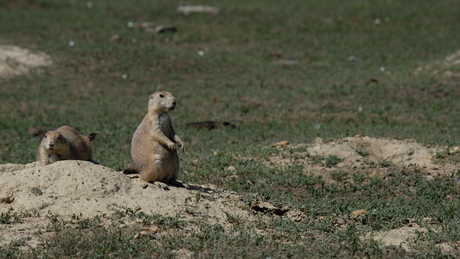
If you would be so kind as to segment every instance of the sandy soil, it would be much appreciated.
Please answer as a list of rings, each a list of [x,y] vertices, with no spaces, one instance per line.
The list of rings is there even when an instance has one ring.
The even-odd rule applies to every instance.
[[[279,152],[260,162],[268,166],[278,167],[295,163],[303,166],[305,174],[320,175],[331,184],[335,184],[330,172],[341,171],[359,173],[373,177],[386,178],[390,172],[396,168],[405,168],[410,167],[414,169],[423,177],[431,178],[435,176],[457,173],[458,166],[447,163],[440,165],[433,162],[437,152],[447,152],[451,155],[460,152],[460,148],[456,146],[448,148],[444,147],[420,144],[413,140],[391,139],[379,139],[362,136],[357,136],[331,141],[326,141],[319,139],[310,144],[301,144],[294,147],[286,148],[289,144],[285,142],[273,144],[278,148]],[[419,233],[427,233],[428,229],[420,226],[408,219],[408,223],[401,228],[384,231],[369,233],[361,238],[366,239],[371,238],[385,245],[393,245],[411,251],[411,246]],[[323,157],[334,156],[340,157],[342,161],[332,166],[327,166],[323,160],[320,164],[306,163],[303,155],[307,154],[316,155]],[[445,242],[437,245],[443,253],[449,253],[460,248],[458,244],[454,247]],[[356,217],[367,213],[367,210],[358,210],[351,213]],[[365,155],[359,154],[358,150],[365,150]],[[425,218],[426,222],[430,224],[431,218]]]
[[[17,164],[8,164],[0,165],[0,214],[12,210],[22,216],[21,221],[10,224],[0,224],[0,244],[5,244],[17,239],[24,239],[28,245],[34,246],[41,242],[36,232],[45,228],[50,215],[68,219],[74,216],[81,218],[88,218],[98,215],[108,215],[121,207],[131,208],[137,211],[173,216],[178,215],[185,220],[192,221],[197,218],[205,219],[212,224],[220,224],[227,228],[232,227],[227,219],[230,214],[249,222],[260,216],[260,212],[272,212],[276,215],[286,217],[296,221],[302,220],[302,213],[287,207],[277,207],[268,203],[260,203],[249,207],[237,193],[217,189],[211,185],[203,186],[185,183],[183,187],[171,186],[162,183],[148,184],[134,177],[129,177],[104,166],[81,161],[62,161],[42,168],[35,163],[23,165]],[[422,145],[411,140],[379,139],[360,136],[331,141],[318,140],[313,143],[293,146],[286,142],[277,143],[278,151],[267,159],[251,158],[269,167],[280,167],[294,163],[302,165],[306,174],[321,175],[326,181],[335,182],[330,177],[330,172],[340,170],[384,178],[393,167],[414,167],[422,176],[427,177],[456,172],[455,164],[435,165],[432,160],[436,152],[446,148]],[[9,45],[0,45],[0,79],[30,73],[33,69],[53,64],[49,55],[40,52],[34,53],[29,50]],[[401,228],[369,234],[362,238],[372,238],[386,245],[400,246],[409,251],[411,242],[418,234],[429,230],[412,223]],[[460,64],[460,50],[442,60],[416,69],[415,74],[430,72],[434,74],[441,73],[449,77],[453,75],[449,69]],[[343,160],[335,165],[305,163],[306,153],[326,157],[330,155],[339,157]],[[438,245],[446,254],[453,249],[450,245],[443,243]],[[451,147],[450,152],[459,152],[459,147]],[[365,156],[359,154],[356,150],[365,150]],[[392,165],[387,167],[381,167],[382,162]],[[51,233],[44,231],[43,239]],[[228,168],[233,171],[238,169]]]
[[[16,76],[21,74],[25,74],[29,73],[31,69],[44,66],[48,66],[52,64],[51,58],[46,54],[41,52],[33,53],[29,50],[15,46],[9,45],[0,45],[0,78],[4,78]]]
[[[0,225],[0,243],[6,243],[19,238],[25,239],[28,244],[33,246],[39,244],[39,239],[34,233],[39,229],[44,229],[49,216],[71,219],[74,215],[82,219],[100,215],[109,215],[119,208],[130,208],[137,211],[171,216],[180,215],[182,220],[191,221],[201,218],[206,219],[211,224],[219,224],[227,228],[232,226],[227,220],[228,215],[236,216],[245,221],[253,221],[256,217],[255,210],[268,212],[272,210],[280,210],[282,215],[290,217],[294,220],[298,219],[301,213],[287,208],[276,207],[267,203],[259,203],[250,208],[244,203],[239,195],[229,191],[219,190],[212,186],[196,185],[184,183],[181,187],[173,186],[160,183],[149,184],[140,180],[135,176],[128,176],[107,167],[84,161],[60,161],[47,166],[38,166],[36,162],[24,165],[14,164],[6,164],[0,165],[0,213],[6,213],[11,210],[22,215],[21,222]]]
[[[69,219],[75,215],[81,218],[87,218],[99,215],[110,215],[116,208],[125,207],[144,212],[173,216],[178,215],[185,220],[205,219],[212,224],[220,224],[226,228],[232,227],[227,215],[237,216],[248,222],[260,217],[260,211],[272,212],[299,222],[303,217],[302,213],[287,207],[277,207],[265,202],[249,207],[237,193],[218,189],[212,186],[202,186],[184,182],[182,187],[172,186],[161,183],[150,184],[143,182],[134,176],[128,176],[105,166],[83,161],[62,161],[46,166],[39,166],[35,163],[23,165],[17,164],[0,164],[0,212],[5,213],[12,209],[16,213],[22,213],[21,223],[0,224],[0,243],[7,243],[15,239],[22,238],[30,245],[36,245],[40,240],[34,233],[45,226],[47,216],[51,215]],[[435,165],[431,159],[441,147],[425,146],[410,140],[378,139],[366,137],[351,137],[333,141],[318,140],[313,143],[287,147],[287,142],[279,145],[278,152],[261,162],[267,166],[281,166],[291,163],[298,163],[303,165],[306,173],[320,174],[327,179],[331,170],[339,170],[358,171],[379,177],[385,177],[386,169],[379,166],[381,161],[390,161],[393,166],[417,166],[422,176],[429,177],[436,174],[452,173],[456,168],[452,165]],[[410,224],[402,228],[373,234],[365,238],[373,238],[387,245],[399,245],[409,250],[409,244],[415,235],[426,230],[415,224]],[[315,154],[323,156],[334,155],[344,159],[334,166],[304,164],[302,156],[292,156],[293,149],[302,154]],[[356,148],[364,148],[369,153],[364,157],[356,152]],[[291,156],[287,156],[283,152],[290,152]]]
[[[330,172],[341,170],[349,172],[362,173],[385,178],[388,172],[395,167],[414,167],[420,174],[429,178],[438,175],[451,173],[457,170],[455,165],[445,164],[441,166],[434,163],[432,159],[436,156],[437,151],[443,151],[448,147],[441,147],[422,145],[413,140],[383,139],[379,139],[361,136],[331,141],[325,141],[319,138],[313,144],[301,144],[294,147],[294,152],[292,148],[284,150],[279,146],[280,152],[271,156],[267,159],[261,162],[268,166],[278,167],[283,165],[296,164],[302,165],[306,174],[321,175],[327,180],[333,181],[330,177]],[[305,158],[302,156],[307,153],[324,157],[333,156],[337,156],[343,160],[334,166],[326,166],[324,163],[320,164],[305,163]],[[449,152],[456,152],[460,151],[459,147],[451,147]],[[365,150],[366,154],[364,156],[358,153],[357,150]],[[382,166],[383,162],[390,166]]]

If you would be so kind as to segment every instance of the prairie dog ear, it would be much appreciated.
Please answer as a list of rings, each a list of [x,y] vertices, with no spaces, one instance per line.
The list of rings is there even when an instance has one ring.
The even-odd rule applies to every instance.
[[[87,135],[91,143],[99,133],[98,131],[91,133]]]

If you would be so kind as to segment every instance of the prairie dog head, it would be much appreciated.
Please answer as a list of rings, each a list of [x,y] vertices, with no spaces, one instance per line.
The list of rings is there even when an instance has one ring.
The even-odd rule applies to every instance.
[[[48,131],[43,138],[42,143],[44,146],[46,150],[50,150],[50,151],[58,149],[60,145],[65,143],[65,140],[59,132],[55,131]]]
[[[170,92],[163,91],[159,91],[154,93],[150,95],[149,100],[148,106],[149,110],[150,110],[157,113],[167,113],[171,111],[175,108],[176,104],[176,100],[172,95]]]

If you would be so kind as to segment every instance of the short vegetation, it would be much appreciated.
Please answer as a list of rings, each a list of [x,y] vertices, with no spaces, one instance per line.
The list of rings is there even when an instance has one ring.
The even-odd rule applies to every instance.
[[[106,166],[120,170],[130,165],[129,148],[132,134],[146,112],[148,95],[158,90],[171,91],[179,103],[171,114],[176,130],[188,147],[187,153],[181,153],[182,170],[179,180],[200,184],[210,184],[237,192],[244,196],[249,209],[252,202],[261,200],[301,211],[305,217],[297,221],[278,215],[248,223],[229,215],[233,228],[229,229],[199,221],[191,223],[181,221],[180,215],[146,215],[124,207],[103,218],[62,220],[49,217],[48,231],[56,233],[41,245],[24,249],[24,240],[17,240],[0,247],[0,258],[179,258],[181,253],[191,258],[455,258],[460,256],[457,243],[460,239],[460,188],[458,174],[421,177],[415,168],[397,168],[387,159],[378,163],[380,167],[388,170],[387,177],[373,177],[351,171],[332,170],[327,179],[306,173],[303,166],[293,164],[270,168],[259,161],[279,151],[269,145],[284,140],[296,144],[313,142],[315,138],[336,139],[362,134],[374,137],[417,139],[421,143],[441,145],[459,141],[460,131],[459,83],[460,66],[442,62],[446,57],[460,49],[460,22],[458,1],[337,1],[230,1],[104,0],[86,1],[64,0],[2,0],[0,6],[0,44],[14,45],[52,56],[53,65],[37,69],[27,74],[0,80],[0,163],[28,163],[34,161],[38,140],[27,132],[29,127],[44,126],[49,129],[68,124],[84,132],[100,131],[94,143],[94,159]],[[403,227],[410,221],[425,227],[430,231],[418,235],[411,251],[362,238],[366,233]],[[304,164],[327,167],[339,165],[344,158],[303,153]],[[175,8],[182,3],[212,5],[220,8],[219,13],[181,13]],[[237,127],[221,126],[211,130],[188,127],[187,123],[229,121]],[[0,214],[0,228],[22,220],[18,211]],[[140,26],[142,21],[176,28],[156,34],[153,27]],[[447,151],[434,158],[440,160],[459,161]],[[439,243],[447,243],[457,249],[449,254],[440,250]],[[139,235],[140,228],[156,226],[161,230]],[[229,177],[228,166],[238,167],[238,177]],[[364,146],[354,150],[363,157],[369,156]],[[367,210],[365,215],[352,215],[358,208]],[[119,226],[128,219],[140,224]]]

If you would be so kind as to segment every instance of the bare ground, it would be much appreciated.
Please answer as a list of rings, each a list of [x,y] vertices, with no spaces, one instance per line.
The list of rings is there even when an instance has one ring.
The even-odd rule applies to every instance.
[[[229,215],[239,217],[245,222],[251,222],[260,217],[261,211],[280,212],[263,214],[263,218],[276,216],[287,217],[295,222],[303,219],[302,213],[287,207],[282,208],[263,202],[253,206],[246,204],[238,193],[218,189],[210,185],[205,186],[185,183],[180,187],[159,183],[151,184],[143,182],[137,178],[128,176],[104,166],[82,161],[61,161],[47,166],[38,166],[34,163],[24,165],[14,164],[0,164],[0,213],[6,213],[11,210],[21,216],[19,221],[0,225],[0,242],[4,244],[17,239],[24,239],[28,245],[34,246],[40,243],[41,238],[47,238],[46,225],[50,217],[59,217],[65,219],[76,218],[89,218],[98,215],[104,217],[121,208],[130,208],[136,211],[173,216],[179,215],[181,219],[190,222],[201,219],[213,224],[219,224],[226,228],[232,228],[228,219]],[[326,180],[331,181],[330,172],[340,170],[362,173],[377,177],[385,178],[389,167],[416,167],[423,177],[453,173],[457,168],[451,164],[437,165],[431,160],[442,147],[426,146],[411,140],[379,139],[364,137],[351,137],[339,140],[329,141],[318,140],[310,144],[302,144],[294,146],[284,143],[278,144],[278,152],[263,160],[259,158],[253,158],[266,166],[279,167],[294,163],[302,165],[306,174],[322,175]],[[409,244],[416,234],[427,230],[415,224],[409,224],[403,228],[374,233],[362,238],[372,238],[386,245],[394,245],[409,249]],[[340,158],[341,162],[332,165],[306,163],[305,154],[327,157],[332,155]],[[454,248],[444,244],[446,251]],[[37,236],[38,229],[45,234]],[[459,148],[451,147],[453,153]],[[127,220],[124,224],[135,224]]]
[[[31,69],[44,66],[49,66],[52,64],[51,57],[44,53],[40,52],[33,53],[30,50],[11,45],[0,45],[0,78],[6,78],[29,73]]]

